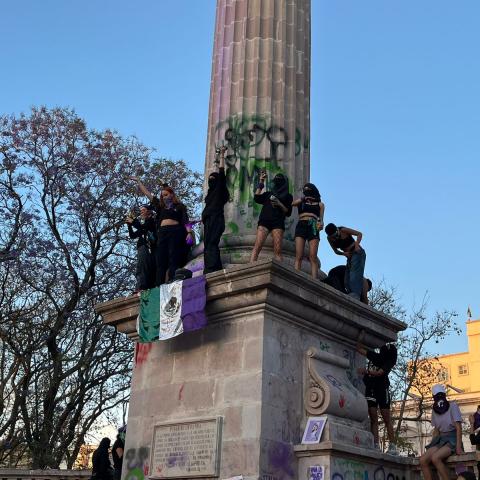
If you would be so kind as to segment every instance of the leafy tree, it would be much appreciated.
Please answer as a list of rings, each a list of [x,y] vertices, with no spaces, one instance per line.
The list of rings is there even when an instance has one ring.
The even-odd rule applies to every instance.
[[[388,286],[382,281],[374,288],[370,297],[371,306],[389,315],[404,321],[407,325],[407,330],[399,332],[397,341],[398,357],[397,364],[390,374],[391,390],[395,406],[394,410],[395,432],[396,437],[400,438],[404,428],[404,422],[420,420],[431,397],[431,385],[438,382],[442,366],[438,359],[437,352],[431,350],[432,346],[439,343],[452,333],[460,334],[461,330],[456,323],[457,313],[446,310],[436,312],[432,315],[428,315],[428,297],[425,295],[420,306],[412,308],[409,314],[400,302],[395,288]],[[415,403],[415,409],[407,408],[413,402]]]
[[[99,419],[109,415],[128,399],[132,361],[132,343],[110,327],[105,326],[92,307],[97,303],[132,293],[135,251],[134,243],[129,241],[123,224],[126,211],[139,201],[131,175],[142,176],[157,193],[162,182],[170,183],[189,207],[198,204],[198,194],[201,183],[200,175],[189,170],[184,161],[154,160],[152,151],[133,137],[124,138],[112,130],[89,130],[84,121],[69,109],[33,108],[29,115],[0,117],[0,310],[0,463],[14,464],[27,455],[33,468],[57,468],[63,460],[71,468],[87,433]]]

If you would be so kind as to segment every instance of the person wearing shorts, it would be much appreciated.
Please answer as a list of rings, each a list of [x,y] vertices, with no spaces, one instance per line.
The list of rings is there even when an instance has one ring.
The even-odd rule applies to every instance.
[[[365,395],[368,405],[368,410],[371,427],[371,431],[374,437],[375,447],[379,449],[378,412],[379,408],[385,424],[389,441],[388,453],[393,454],[397,454],[395,440],[391,418],[390,405],[391,400],[389,390],[390,385],[388,375],[395,365],[397,358],[397,351],[394,344],[386,344],[381,347],[379,353],[369,350],[358,344],[357,351],[362,355],[366,356],[368,363],[366,368],[359,368],[358,373],[363,374],[363,379],[365,386]]]
[[[282,245],[285,226],[285,218],[291,216],[293,197],[289,192],[288,179],[284,174],[276,174],[273,180],[273,186],[271,191],[265,191],[266,172],[262,171],[260,175],[260,182],[257,187],[254,196],[254,201],[259,204],[263,205],[259,217],[255,243],[251,257],[251,262],[256,261],[269,233],[272,233],[274,257],[278,260],[282,261]]]
[[[309,259],[311,266],[311,275],[316,280],[318,276],[319,264],[317,256],[320,239],[319,235],[323,227],[324,205],[321,201],[320,193],[315,185],[311,183],[306,183],[303,188],[303,194],[302,198],[294,201],[291,205],[298,208],[299,219],[295,231],[295,246],[296,250],[295,269],[300,270],[304,252],[305,244],[308,240],[309,252]]]

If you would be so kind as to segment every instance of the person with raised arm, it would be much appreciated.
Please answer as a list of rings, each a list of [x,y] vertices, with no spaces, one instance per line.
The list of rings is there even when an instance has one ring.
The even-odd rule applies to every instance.
[[[223,268],[221,260],[219,245],[220,240],[225,228],[224,205],[229,201],[229,192],[226,185],[225,166],[225,154],[228,147],[221,147],[218,151],[219,157],[218,172],[211,172],[208,177],[208,190],[205,199],[205,206],[202,212],[202,222],[204,226],[204,274],[210,273],[219,270]]]
[[[349,295],[360,301],[363,289],[363,282],[366,257],[365,251],[360,245],[362,238],[362,232],[343,226],[337,227],[334,223],[329,223],[325,229],[329,243],[333,250],[338,255],[342,255],[346,257],[347,261],[345,277],[345,287]]]
[[[273,186],[271,191],[265,191],[265,183],[267,176],[266,171],[262,171],[260,175],[260,183],[257,185],[254,196],[254,201],[259,204],[263,205],[260,213],[256,235],[256,239],[250,261],[252,262],[257,260],[261,250],[269,233],[272,233],[274,257],[278,260],[282,261],[282,245],[285,226],[285,218],[291,216],[293,197],[289,192],[288,179],[286,176],[280,173],[276,174],[273,180]]]
[[[160,198],[152,194],[140,180],[137,176],[131,178],[136,181],[141,192],[148,197],[152,205],[156,212],[157,232],[157,247],[155,251],[156,263],[156,276],[155,285],[159,286],[167,281],[166,276],[168,272],[168,281],[173,280],[176,269],[184,266],[185,260],[185,256],[186,244],[192,240],[193,236],[192,228],[190,224],[186,207],[177,197],[173,189],[167,185],[163,183]]]

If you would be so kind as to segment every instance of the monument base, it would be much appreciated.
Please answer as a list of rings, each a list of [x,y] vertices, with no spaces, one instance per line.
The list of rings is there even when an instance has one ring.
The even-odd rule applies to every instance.
[[[304,468],[323,459],[329,472],[336,471],[342,445],[370,465],[368,458],[377,458],[373,448],[369,457],[365,452],[372,444],[365,399],[361,391],[363,384],[356,368],[364,365],[364,357],[357,355],[355,347],[358,339],[371,348],[395,340],[398,331],[406,328],[403,323],[381,313],[282,263],[270,260],[234,267],[207,275],[207,328],[164,341],[137,345],[133,375],[122,480],[154,478],[229,478],[241,475],[245,479],[282,480],[305,478]],[[115,300],[96,306],[106,322],[134,338],[138,297]],[[326,415],[328,419],[320,446],[299,446],[308,417]],[[389,480],[372,475],[371,480]],[[400,458],[398,471],[403,472]]]

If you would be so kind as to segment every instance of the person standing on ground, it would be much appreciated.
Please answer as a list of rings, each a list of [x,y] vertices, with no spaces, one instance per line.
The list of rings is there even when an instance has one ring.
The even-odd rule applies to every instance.
[[[110,440],[107,436],[101,440],[98,448],[94,452],[92,458],[92,480],[113,480],[113,469],[110,462],[109,455]]]
[[[205,206],[202,212],[202,220],[204,227],[204,274],[210,273],[219,270],[223,268],[220,255],[219,244],[222,235],[225,229],[224,206],[229,201],[229,192],[226,185],[225,166],[225,153],[228,147],[221,147],[219,151],[219,171],[210,173],[208,177],[208,191],[205,200]]]
[[[149,289],[155,287],[155,258],[156,230],[155,221],[153,217],[153,209],[150,205],[146,204],[140,207],[140,215],[136,218],[131,215],[127,216],[126,221],[130,239],[137,239],[137,253],[136,276],[136,291]]]
[[[112,447],[112,456],[114,468],[114,480],[120,480],[121,476],[123,460],[124,450],[124,446],[126,431],[126,426],[122,426],[124,427],[119,428],[116,440]]]
[[[382,346],[379,353],[365,348],[360,344],[357,344],[357,351],[369,360],[366,368],[359,368],[358,373],[362,375],[365,386],[365,396],[367,400],[369,417],[371,426],[371,431],[374,437],[375,447],[379,449],[378,412],[379,408],[387,430],[389,445],[387,453],[396,455],[397,452],[391,417],[390,407],[391,401],[389,390],[390,385],[388,375],[395,365],[397,360],[397,350],[394,344],[387,344]]]
[[[325,229],[328,240],[334,252],[338,255],[342,255],[347,257],[346,273],[345,278],[345,287],[349,295],[359,300],[362,297],[364,272],[366,259],[366,253],[360,245],[362,238],[362,233],[356,230],[346,227],[337,227],[334,223],[329,223]],[[354,241],[354,235],[356,238]]]
[[[157,230],[156,265],[156,278],[155,285],[158,286],[166,282],[166,275],[168,271],[168,281],[173,279],[176,269],[184,266],[185,262],[185,254],[187,242],[192,241],[193,237],[192,227],[189,223],[188,215],[186,207],[177,197],[173,189],[167,185],[163,185],[160,198],[153,195],[137,177],[131,177],[136,181],[141,192],[148,197],[156,212]]]
[[[298,208],[299,219],[295,231],[295,246],[296,250],[295,269],[300,270],[304,252],[305,244],[308,240],[309,252],[309,258],[311,266],[311,275],[316,280],[318,276],[319,264],[317,256],[320,239],[320,232],[323,228],[324,205],[321,201],[320,193],[315,185],[311,183],[306,183],[303,188],[303,197],[294,201],[291,205]]]
[[[444,462],[450,455],[455,454],[460,455],[463,453],[462,440],[462,416],[459,408],[456,402],[449,402],[446,397],[446,391],[444,385],[439,384],[432,386],[433,401],[431,423],[434,428],[431,441],[426,447],[426,452],[420,458],[420,466],[425,480],[432,480],[433,478],[430,466],[432,464],[436,467],[440,480],[449,480],[449,472],[447,467]]]
[[[259,204],[263,205],[260,213],[256,235],[256,239],[250,261],[252,262],[257,261],[261,250],[269,233],[272,233],[274,255],[275,259],[282,261],[282,245],[285,228],[285,218],[291,216],[293,197],[289,192],[288,179],[284,174],[276,174],[273,180],[273,186],[271,191],[265,191],[265,183],[267,176],[266,171],[262,171],[260,175],[260,182],[257,186],[254,196],[254,201]]]

